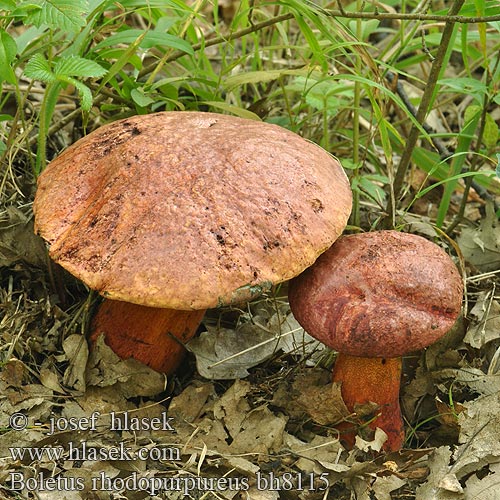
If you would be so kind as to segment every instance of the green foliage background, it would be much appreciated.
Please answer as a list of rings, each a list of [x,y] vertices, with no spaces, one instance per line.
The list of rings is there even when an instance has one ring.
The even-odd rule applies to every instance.
[[[137,1],[83,0],[0,0],[0,76],[2,102],[0,148],[4,180],[26,171],[36,176],[65,144],[60,132],[71,123],[78,125],[73,139],[101,124],[127,115],[165,110],[210,110],[274,122],[317,142],[341,159],[349,172],[355,196],[352,224],[359,227],[363,211],[369,213],[368,226],[404,224],[404,215],[418,199],[440,184],[444,187],[435,222],[441,228],[453,229],[460,220],[450,221],[450,204],[458,183],[465,180],[464,201],[471,183],[476,183],[490,195],[499,194],[498,183],[494,179],[499,137],[499,93],[500,6],[496,0],[437,1],[393,0],[384,2],[264,1],[223,2],[166,0]],[[398,185],[408,172],[399,159],[407,157],[410,167],[424,171],[427,177],[419,188]],[[420,119],[415,116],[426,88],[431,89]],[[439,132],[426,124],[430,112],[441,125]],[[450,18],[448,40],[444,36],[448,14],[459,15]],[[483,23],[470,22],[472,17],[486,19]],[[411,144],[412,127],[417,140]],[[445,145],[445,152],[435,145]]]

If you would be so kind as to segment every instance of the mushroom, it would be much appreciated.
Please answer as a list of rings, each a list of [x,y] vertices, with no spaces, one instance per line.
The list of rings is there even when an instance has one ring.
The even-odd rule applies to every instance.
[[[40,176],[34,206],[36,231],[50,244],[50,257],[105,298],[92,323],[92,340],[104,333],[106,343],[122,358],[134,357],[159,371],[172,372],[178,364],[186,341],[194,335],[206,309],[249,300],[276,284],[291,278],[312,264],[342,233],[351,210],[351,192],[347,178],[338,161],[320,147],[279,126],[220,114],[197,112],[162,112],[124,119],[101,127],[75,143],[54,160]]]
[[[389,436],[384,445],[386,451],[400,450],[404,441],[404,430],[399,401],[402,355],[421,349],[435,342],[450,330],[460,313],[463,290],[461,277],[453,261],[439,246],[419,236],[388,230],[340,237],[331,248],[319,257],[315,264],[290,282],[289,291],[290,306],[296,318],[306,331],[339,353],[333,371],[333,380],[340,383],[342,396],[349,410],[355,412],[357,405],[372,402],[377,404],[379,414],[368,425],[373,429],[379,427]],[[351,432],[343,436],[347,446],[352,446],[354,437]]]

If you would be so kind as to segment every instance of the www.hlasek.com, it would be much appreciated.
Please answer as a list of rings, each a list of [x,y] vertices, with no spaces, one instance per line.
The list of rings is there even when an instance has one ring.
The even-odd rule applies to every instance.
[[[326,490],[329,485],[328,474],[298,474],[286,473],[279,475],[272,473],[257,473],[254,481],[247,477],[211,477],[189,476],[167,477],[141,477],[135,472],[127,478],[116,477],[112,478],[101,472],[99,476],[92,478],[90,487],[92,491],[142,491],[154,496],[163,492],[181,492],[186,496],[193,492],[247,491],[253,483],[258,490],[289,491],[295,490],[300,491],[306,490],[320,492]],[[10,477],[10,487],[15,491],[82,491],[88,488],[83,477],[51,477],[45,478],[42,473],[37,477],[25,478],[23,474],[18,472],[11,472]]]

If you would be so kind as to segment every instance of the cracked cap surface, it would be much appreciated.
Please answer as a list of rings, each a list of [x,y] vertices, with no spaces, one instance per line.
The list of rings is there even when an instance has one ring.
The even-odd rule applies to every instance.
[[[34,205],[35,229],[50,245],[50,257],[105,297],[151,306],[178,309],[201,309],[250,299],[272,285],[292,278],[314,262],[342,233],[351,210],[351,192],[347,178],[338,161],[318,146],[279,126],[213,113],[191,112],[163,112],[124,119],[102,127],[76,142],[53,161],[40,176]]]

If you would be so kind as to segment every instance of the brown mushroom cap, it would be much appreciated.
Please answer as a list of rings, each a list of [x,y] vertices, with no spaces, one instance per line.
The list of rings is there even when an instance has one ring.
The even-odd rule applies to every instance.
[[[40,176],[34,206],[36,230],[50,245],[50,256],[89,286],[109,298],[155,307],[179,309],[201,309],[251,298],[274,284],[291,278],[313,263],[339,236],[346,224],[351,208],[351,193],[348,181],[338,161],[318,146],[278,126],[219,114],[195,112],[164,112],[124,119],[102,127],[80,140],[55,159]]]
[[[292,310],[299,323],[312,335],[327,345],[340,352],[359,357],[398,357],[408,352],[420,349],[436,341],[452,327],[460,312],[463,291],[462,280],[454,263],[440,247],[420,236],[392,231],[380,231],[342,237],[308,269],[290,283],[289,298]]]

